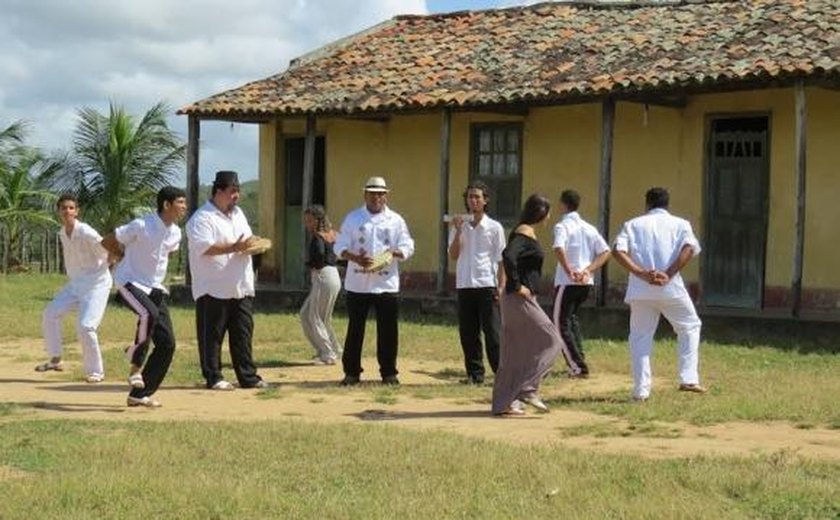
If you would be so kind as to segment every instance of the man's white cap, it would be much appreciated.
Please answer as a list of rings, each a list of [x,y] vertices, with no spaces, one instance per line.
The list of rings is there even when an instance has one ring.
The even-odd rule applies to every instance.
[[[386,193],[390,191],[387,186],[384,178],[377,176],[371,176],[366,182],[365,186],[364,191],[369,192],[377,192]]]

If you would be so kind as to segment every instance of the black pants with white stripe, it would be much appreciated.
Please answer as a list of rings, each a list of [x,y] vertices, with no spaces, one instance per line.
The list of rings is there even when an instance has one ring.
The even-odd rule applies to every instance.
[[[229,343],[231,362],[241,388],[252,388],[262,380],[252,359],[253,311],[253,297],[225,299],[218,299],[208,295],[202,295],[196,302],[196,319],[198,348],[202,374],[205,379],[207,388],[212,388],[215,384],[223,379],[221,359],[221,347],[225,334],[229,334]]]
[[[562,351],[571,375],[588,375],[589,369],[585,361],[585,356],[583,350],[583,340],[577,313],[583,302],[587,299],[590,289],[589,285],[567,285],[557,287],[556,292],[553,313],[553,320],[560,333],[564,343]]]
[[[143,367],[142,374],[145,385],[143,389],[133,388],[129,394],[133,397],[140,398],[153,395],[157,390],[165,377],[173,359],[176,343],[173,327],[167,305],[168,295],[160,289],[154,289],[148,295],[130,283],[117,289],[121,299],[138,317],[138,321],[134,345],[129,348],[133,350],[131,364]],[[148,348],[150,341],[155,345],[147,360]]]
[[[500,327],[500,316],[495,287],[457,289],[459,334],[465,362],[465,369],[468,377],[475,382],[483,381],[485,373],[483,359],[481,333],[484,332],[484,341],[489,365],[493,372],[497,371],[499,363]]]
[[[377,358],[380,368],[381,378],[398,375],[397,365],[398,343],[398,293],[384,293],[378,294],[349,292],[345,294],[348,317],[348,326],[342,359],[344,373],[349,376],[358,377],[363,370],[361,366],[361,357],[367,316],[371,307],[375,310],[377,325]]]

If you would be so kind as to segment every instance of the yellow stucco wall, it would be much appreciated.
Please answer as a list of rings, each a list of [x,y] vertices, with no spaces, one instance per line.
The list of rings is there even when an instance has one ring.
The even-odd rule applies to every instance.
[[[789,287],[792,273],[795,196],[794,163],[794,108],[792,88],[693,96],[685,108],[669,108],[621,102],[616,107],[610,240],[615,236],[622,222],[642,212],[645,189],[657,184],[672,191],[672,211],[692,222],[699,237],[704,240],[702,219],[706,128],[709,115],[769,114],[770,120],[769,227],[767,241],[766,286]],[[436,272],[438,266],[440,114],[394,116],[385,122],[321,119],[317,132],[327,137],[327,209],[337,224],[347,211],[362,204],[361,185],[369,175],[384,175],[393,188],[389,204],[405,217],[417,242],[417,254],[405,268],[414,271]],[[596,223],[601,132],[601,104],[532,108],[526,116],[479,113],[453,113],[449,205],[453,212],[462,209],[461,193],[468,177],[470,125],[477,122],[521,121],[524,125],[522,198],[535,191],[547,195],[556,207],[558,193],[569,186],[581,192],[583,217]],[[840,160],[840,92],[808,88],[808,187],[804,286],[818,288],[840,288],[840,270],[834,269],[830,252],[834,250],[833,222],[840,220],[840,212],[837,165]],[[279,172],[279,151],[273,156],[264,149],[277,140],[268,126],[261,134],[261,160]],[[301,120],[284,120],[279,126],[285,135],[302,135],[303,127]],[[272,204],[271,194],[281,198],[281,182],[262,190],[261,203]],[[685,278],[698,281],[700,262],[691,262]],[[627,275],[614,263],[609,275],[612,281],[624,281]],[[542,243],[549,248],[551,224],[539,232]],[[273,212],[261,209],[261,225],[267,226]],[[261,178],[265,183],[272,169],[261,165]],[[552,276],[553,262],[547,262],[546,277]]]

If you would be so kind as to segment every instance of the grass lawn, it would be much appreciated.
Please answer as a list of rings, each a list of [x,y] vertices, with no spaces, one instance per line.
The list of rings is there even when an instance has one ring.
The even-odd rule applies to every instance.
[[[26,419],[0,392],[0,518],[148,518],[596,518],[840,518],[840,465],[835,461],[813,461],[784,450],[769,456],[693,457],[666,460],[595,453],[554,445],[521,446],[436,432],[409,431],[386,424],[314,424],[288,419],[242,423],[177,421],[164,423]],[[626,388],[570,393],[567,380],[558,372],[549,377],[543,390],[555,408],[587,411],[628,420],[634,435],[667,437],[680,434],[667,424],[682,421],[703,425],[736,421],[787,421],[801,428],[834,428],[840,437],[840,356],[821,349],[777,348],[768,344],[702,344],[701,375],[711,394],[699,397],[672,391],[676,362],[673,340],[658,341],[653,365],[659,386],[650,401],[641,406],[628,404],[629,383],[626,342],[601,337],[587,342],[588,357],[597,373],[627,380]],[[490,388],[461,386],[461,355],[456,328],[446,321],[407,317],[401,324],[401,359],[444,361],[447,367],[433,375],[452,384],[386,388],[374,384],[360,388],[384,408],[404,397],[489,402]],[[38,345],[41,312],[63,280],[60,276],[0,276],[0,342],[27,339]],[[312,357],[294,314],[260,313],[256,316],[255,357],[261,366],[291,367]],[[175,307],[172,312],[179,343],[173,367],[164,385],[200,385],[192,309]],[[109,307],[100,333],[109,374],[126,371],[121,347],[132,338],[134,315],[119,307]],[[563,435],[592,435],[605,439],[629,434],[612,426],[597,425],[563,431]],[[311,395],[313,404],[344,389],[326,386]],[[16,361],[34,363],[44,358],[41,348],[17,356]],[[261,394],[262,399],[283,398],[282,387]],[[66,321],[65,338],[73,342],[72,320]],[[335,326],[341,338],[347,322],[339,316]],[[69,348],[66,359],[79,360],[78,348]],[[371,321],[366,352],[373,351]],[[61,377],[78,378],[81,374],[69,372]]]

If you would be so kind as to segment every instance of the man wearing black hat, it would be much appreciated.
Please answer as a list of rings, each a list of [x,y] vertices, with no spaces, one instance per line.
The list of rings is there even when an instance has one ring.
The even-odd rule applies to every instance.
[[[342,360],[345,376],[341,385],[350,386],[360,383],[361,365],[361,355],[364,338],[366,320],[370,307],[374,308],[377,321],[377,358],[383,383],[397,386],[398,320],[399,261],[409,258],[414,252],[414,242],[403,218],[387,206],[387,194],[389,190],[384,179],[376,176],[369,178],[365,185],[364,194],[365,205],[351,212],[345,217],[334,247],[336,255],[348,260],[345,282],[348,327]]]
[[[257,373],[252,357],[254,278],[251,257],[245,253],[248,246],[247,239],[253,235],[244,213],[238,206],[240,191],[237,173],[232,171],[218,171],[212,187],[211,198],[192,215],[186,227],[189,244],[189,261],[192,278],[192,293],[196,303],[197,338],[202,371],[207,388],[215,390],[234,390],[233,385],[224,379],[221,367],[221,344],[226,332],[229,336],[229,345],[232,364],[241,388],[260,388],[268,386]]]

